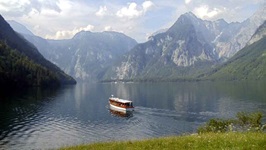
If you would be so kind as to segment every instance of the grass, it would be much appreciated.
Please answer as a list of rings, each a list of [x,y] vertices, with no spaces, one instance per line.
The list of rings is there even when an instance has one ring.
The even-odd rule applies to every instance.
[[[212,133],[196,134],[183,136],[169,137],[159,138],[155,139],[151,139],[139,141],[112,142],[102,143],[97,143],[86,145],[82,145],[64,148],[61,150],[85,150],[89,149],[89,150],[93,149],[102,150],[108,149],[109,150],[123,150],[125,149],[130,150],[149,149],[153,150],[174,149],[203,149],[242,149],[252,149],[257,150],[262,149],[266,149],[266,133],[260,132],[229,132],[227,133]]]

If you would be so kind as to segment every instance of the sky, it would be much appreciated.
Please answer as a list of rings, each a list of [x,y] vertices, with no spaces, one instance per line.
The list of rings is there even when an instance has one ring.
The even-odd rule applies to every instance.
[[[168,28],[177,20],[179,16],[187,12],[191,12],[201,19],[210,20],[224,19],[228,22],[242,22],[250,16],[265,3],[265,0],[198,0],[0,0],[0,14],[7,20],[14,20],[24,25],[25,26],[36,35],[48,39],[67,39],[71,38],[77,33],[83,30],[93,32],[112,31],[121,32],[133,38],[139,42],[145,42],[150,35],[158,30]]]

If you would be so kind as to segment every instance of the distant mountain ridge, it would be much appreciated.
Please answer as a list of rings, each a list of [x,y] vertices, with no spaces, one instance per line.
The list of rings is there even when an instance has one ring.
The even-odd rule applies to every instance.
[[[76,79],[82,81],[97,81],[105,73],[105,69],[112,64],[112,62],[127,52],[137,44],[135,40],[121,33],[115,32],[97,32],[81,31],[75,35],[72,39],[60,40],[47,40],[40,37],[28,35],[24,35],[25,38],[33,43],[47,59],[56,64],[64,71],[72,76]]]
[[[18,73],[22,73],[29,79],[21,78],[21,81],[28,80],[24,83],[31,87],[32,85],[39,86],[43,86],[41,81],[45,82],[49,80],[51,81],[49,77],[51,76],[53,81],[62,84],[75,84],[76,82],[74,79],[66,74],[56,66],[44,58],[34,46],[29,42],[23,38],[20,34],[16,33],[4,19],[0,14],[0,27],[1,29],[0,33],[1,49],[2,50],[1,54],[2,60],[7,60],[0,64],[1,70],[1,74],[7,78],[11,78],[12,74],[18,76]],[[11,68],[16,66],[22,66],[17,68],[17,71]],[[54,83],[50,82],[47,82],[47,86]],[[32,82],[28,81],[32,78]],[[24,71],[19,69],[24,68]],[[21,83],[17,82],[16,85]],[[42,72],[45,74],[39,74]],[[7,62],[11,62],[7,64]],[[3,80],[3,82],[7,82]],[[47,75],[45,78],[46,73]],[[12,65],[9,64],[12,63]],[[15,80],[17,79],[12,79]]]

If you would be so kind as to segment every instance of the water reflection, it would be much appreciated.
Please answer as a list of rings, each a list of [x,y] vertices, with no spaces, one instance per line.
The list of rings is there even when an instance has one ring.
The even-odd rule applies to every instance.
[[[127,118],[133,117],[133,112],[129,111],[125,111],[125,112],[115,110],[111,108],[109,110],[111,115],[114,116],[118,117]]]
[[[4,93],[0,98],[0,149],[9,149],[9,146],[16,145],[18,149],[21,145],[25,146],[25,142],[30,142],[26,140],[33,137],[31,136],[40,130],[35,127],[42,125],[44,122],[41,120],[43,116],[39,115],[42,110],[42,105],[38,105],[52,102],[52,99],[58,95],[63,92],[63,87],[61,90],[57,88],[30,88],[28,89],[22,89],[19,91],[13,91],[10,93]]]
[[[38,88],[15,92],[14,90],[10,95],[0,96],[0,149],[52,149],[64,146],[101,141],[120,140],[129,140],[162,136],[175,135],[190,132],[195,132],[198,126],[210,118],[222,117],[226,118],[235,116],[238,111],[260,111],[266,114],[266,86],[265,82],[221,82],[182,82],[180,83],[136,83],[78,84],[75,86],[69,86],[58,89],[42,89]],[[130,114],[123,114],[109,109],[108,99],[112,94],[123,99],[129,99],[133,101],[136,110]]]

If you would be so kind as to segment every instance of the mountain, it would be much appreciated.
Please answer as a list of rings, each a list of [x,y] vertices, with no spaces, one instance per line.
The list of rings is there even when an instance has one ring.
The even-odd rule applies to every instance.
[[[208,79],[217,80],[242,80],[246,79],[253,80],[265,80],[266,78],[266,20],[257,30],[255,33],[252,37],[248,45],[241,50],[235,55],[231,58],[225,63],[217,68],[213,69],[209,74],[205,74],[204,78]]]
[[[115,60],[127,52],[137,44],[135,40],[121,33],[115,32],[97,32],[81,31],[75,35],[72,39],[60,40],[46,40],[42,38],[36,36],[24,35],[25,38],[31,42],[38,48],[45,58],[56,64],[67,73],[71,75],[76,79],[82,81],[95,81],[99,80],[104,73],[106,68],[108,68],[112,63]]]
[[[264,4],[250,17],[244,21],[240,23],[241,22],[237,22],[227,23],[225,20],[221,19],[213,22],[205,20],[200,20],[194,17],[193,22],[193,23],[198,30],[198,31],[203,33],[207,41],[213,45],[220,59],[225,59],[225,60],[231,57],[246,45],[249,40],[256,30],[266,19],[266,4]]]
[[[140,44],[136,46],[126,55],[124,55],[123,59],[114,66],[108,70],[103,79],[111,79],[116,80],[140,78],[184,78],[190,76],[198,72],[203,71],[218,60],[218,56],[215,52],[213,46],[208,42],[208,38],[213,35],[209,32],[202,32],[203,30],[207,30],[203,20],[201,20],[191,13],[187,13],[180,16],[173,26],[169,28],[166,32],[158,34],[150,38],[148,42]],[[202,24],[201,27],[197,25]]]
[[[33,43],[47,59],[58,65],[65,71],[79,80],[87,81],[104,80],[126,80],[139,79],[143,80],[150,79],[159,80],[164,79],[168,80],[190,78],[194,78],[217,65],[228,60],[247,44],[256,30],[265,20],[266,9],[265,5],[249,18],[241,23],[237,22],[229,23],[222,19],[214,21],[209,21],[198,18],[191,12],[181,15],[175,23],[170,28],[165,31],[159,32],[151,36],[147,42],[136,45],[136,41],[120,33],[112,32],[95,33],[83,31],[75,35],[72,39],[64,40],[46,40],[39,37],[28,35],[24,35],[25,38]]]
[[[230,58],[247,44],[256,30],[266,19],[265,6],[264,6],[248,19],[241,23],[228,23],[222,19],[215,21],[210,21],[199,19],[191,12],[181,15],[178,19],[166,32],[160,33],[150,37],[146,43],[143,43],[136,46],[111,68],[110,67],[103,77],[103,80],[125,80],[140,79],[144,80],[149,79],[164,79],[180,79],[193,78],[218,64],[223,62]]]
[[[0,14],[0,24],[1,32],[0,30],[1,52],[1,62],[0,66],[1,70],[1,81],[6,84],[1,84],[2,86],[10,83],[6,81],[12,81],[12,85],[17,86],[41,86],[45,85],[48,86],[55,83],[62,84],[73,84],[77,82],[71,77],[67,75],[56,66],[50,62],[46,60],[32,44],[23,38],[20,34],[16,33],[4,19]],[[19,83],[23,80],[23,84]],[[19,77],[17,78],[11,78],[13,77]],[[19,78],[21,80],[16,80]],[[28,78],[26,79],[22,77]]]
[[[9,20],[8,22],[7,20],[8,24],[12,27],[12,29],[21,34],[28,35],[33,35],[31,36],[35,35],[23,25],[13,20]]]
[[[222,30],[220,32],[216,38],[213,42],[216,46],[216,50],[219,55],[219,57],[225,58],[227,59],[231,57],[241,49],[244,48],[251,37],[257,29],[266,19],[266,4],[264,4],[261,8],[256,11],[253,15],[241,23],[232,23]]]

